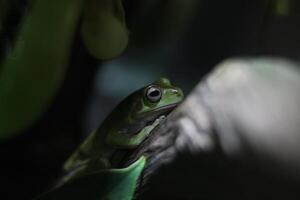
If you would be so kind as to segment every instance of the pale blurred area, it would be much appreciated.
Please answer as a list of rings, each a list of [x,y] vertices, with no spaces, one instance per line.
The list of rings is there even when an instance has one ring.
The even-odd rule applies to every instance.
[[[229,59],[221,63],[212,73],[205,82],[207,89],[203,91],[203,97],[205,104],[210,110],[214,122],[214,126],[219,138],[219,141],[222,149],[227,156],[234,159],[240,159],[255,163],[260,168],[268,173],[274,173],[280,176],[284,175],[290,178],[300,181],[300,73],[299,64],[282,58],[270,58],[265,57],[259,58]]]

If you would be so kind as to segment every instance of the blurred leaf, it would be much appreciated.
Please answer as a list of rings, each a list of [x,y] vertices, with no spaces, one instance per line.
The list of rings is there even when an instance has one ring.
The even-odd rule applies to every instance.
[[[14,46],[0,66],[0,139],[11,137],[20,132],[28,127],[39,118],[41,114],[51,102],[61,84],[64,79],[74,33],[80,14],[83,0],[54,0],[50,1],[44,0],[39,1],[35,1],[30,11],[26,16],[17,36]]]
[[[81,30],[83,41],[86,47],[90,54],[99,59],[110,59],[115,57],[122,53],[127,46],[128,40],[128,32],[126,27],[125,18],[125,12],[121,0],[87,0],[85,4],[82,20],[82,25]]]
[[[275,15],[283,17],[288,15],[290,12],[291,0],[269,0],[267,1],[271,4],[272,10],[272,11]]]
[[[289,14],[290,1],[288,0],[277,0],[277,4],[276,8],[278,15],[282,15],[284,16]]]

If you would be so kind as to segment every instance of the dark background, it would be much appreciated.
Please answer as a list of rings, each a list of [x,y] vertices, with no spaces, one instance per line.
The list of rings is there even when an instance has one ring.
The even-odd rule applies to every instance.
[[[130,33],[129,46],[122,56],[110,61],[98,61],[90,56],[83,45],[79,34],[77,33],[74,42],[67,75],[65,81],[54,100],[42,117],[33,126],[17,137],[0,143],[1,163],[0,181],[2,186],[1,194],[7,199],[30,199],[49,188],[59,175],[62,164],[87,134],[101,122],[103,117],[107,115],[114,105],[132,91],[162,76],[168,77],[177,85],[183,88],[186,94],[219,62],[229,57],[244,56],[258,56],[262,55],[287,57],[295,60],[299,60],[300,46],[299,40],[300,30],[300,2],[295,0],[241,0],[219,1],[213,0],[161,1],[147,0],[143,1],[133,0],[124,0],[127,22]],[[29,7],[27,1],[15,0],[0,0],[1,12],[0,47],[2,59],[7,51],[12,45],[21,17],[25,15]],[[282,12],[277,7],[282,3],[288,6]],[[176,1],[178,6],[169,6]]]

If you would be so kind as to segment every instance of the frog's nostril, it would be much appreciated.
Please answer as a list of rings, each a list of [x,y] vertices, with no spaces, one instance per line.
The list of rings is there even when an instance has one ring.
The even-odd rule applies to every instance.
[[[177,90],[173,89],[170,91],[175,94],[179,93],[178,92]]]
[[[182,94],[181,90],[177,90],[173,89],[172,92],[173,94],[177,95],[181,95]]]

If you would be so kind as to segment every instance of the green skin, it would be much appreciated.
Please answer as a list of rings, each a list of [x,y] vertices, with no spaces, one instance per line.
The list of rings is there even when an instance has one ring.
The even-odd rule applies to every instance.
[[[80,175],[87,174],[100,169],[105,169],[116,168],[122,159],[122,155],[116,155],[116,152],[121,149],[131,149],[136,147],[144,141],[154,128],[157,127],[167,114],[177,106],[183,99],[183,95],[182,90],[174,86],[172,86],[169,80],[165,78],[161,78],[155,82],[135,92],[129,96],[117,106],[98,128],[85,140],[79,148],[67,161],[64,166],[64,170],[68,173],[64,178],[64,182],[68,181],[69,179]],[[162,97],[155,102],[151,102],[147,97],[147,90],[154,87],[160,89]]]

